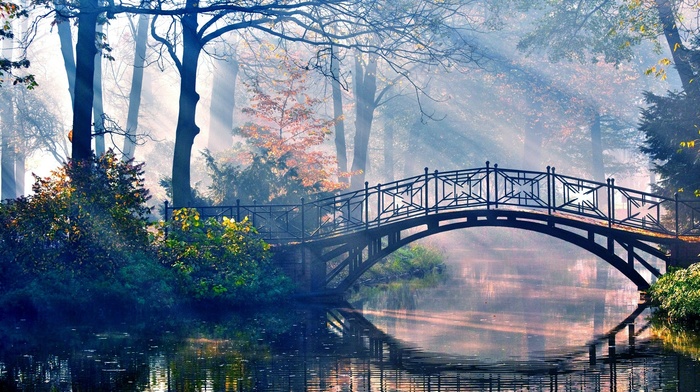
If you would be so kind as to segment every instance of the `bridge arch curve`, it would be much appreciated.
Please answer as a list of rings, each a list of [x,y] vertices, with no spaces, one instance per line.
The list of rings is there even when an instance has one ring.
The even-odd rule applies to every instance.
[[[370,187],[366,182],[364,188],[333,195],[315,195],[297,204],[262,204],[222,206],[196,207],[203,217],[249,219],[266,241],[301,256],[301,264],[297,258],[290,274],[299,280],[306,294],[334,295],[348,287],[377,260],[401,246],[421,237],[455,229],[483,226],[511,227],[543,233],[567,241],[595,254],[619,270],[642,290],[650,285],[640,272],[644,269],[659,277],[660,271],[650,264],[651,256],[659,258],[668,266],[686,267],[700,260],[700,199],[683,200],[617,186],[612,178],[599,182],[557,173],[553,167],[540,171],[501,168],[487,162],[484,167],[430,173],[426,167],[423,174]],[[164,208],[166,221],[173,208],[166,203]],[[668,250],[668,254],[659,250],[659,245]]]
[[[339,294],[352,287],[365,272],[382,259],[398,249],[413,242],[436,234],[455,230],[479,227],[495,227],[512,228],[544,234],[573,244],[601,258],[624,275],[641,290],[649,288],[649,283],[638,270],[638,268],[648,271],[655,276],[660,276],[660,272],[641,257],[640,252],[668,261],[668,256],[663,252],[632,235],[603,226],[581,224],[580,221],[538,213],[525,211],[493,209],[495,210],[473,210],[450,212],[415,218],[339,238],[332,238],[308,243],[314,249],[313,256],[326,270],[325,280],[311,291]]]

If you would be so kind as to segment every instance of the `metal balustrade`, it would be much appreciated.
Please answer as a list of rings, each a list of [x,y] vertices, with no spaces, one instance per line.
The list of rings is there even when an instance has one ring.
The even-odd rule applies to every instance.
[[[544,172],[503,168],[487,163],[485,167],[442,172],[425,170],[421,175],[370,187],[367,182],[364,189],[347,192],[330,197],[311,197],[301,200],[299,204],[260,204],[244,205],[239,202],[233,206],[195,207],[203,218],[221,218],[225,216],[239,221],[247,217],[266,240],[275,243],[301,242],[351,233],[394,223],[425,215],[454,211],[485,209],[519,209],[583,220],[624,230],[642,230],[653,235],[682,236],[700,236],[700,199],[682,200],[616,186],[614,179],[598,182],[556,173],[555,168],[549,168]],[[165,203],[166,220],[175,208]]]

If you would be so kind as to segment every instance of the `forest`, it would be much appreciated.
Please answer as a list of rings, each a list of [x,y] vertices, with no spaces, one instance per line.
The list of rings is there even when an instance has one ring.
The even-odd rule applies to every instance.
[[[552,165],[560,172],[600,181],[615,177],[621,186],[690,198],[700,195],[697,141],[700,91],[694,77],[700,69],[697,3],[683,0],[394,0],[308,0],[60,1],[1,2],[0,7],[2,50],[0,57],[0,151],[3,246],[16,252],[16,259],[29,260],[22,252],[41,249],[50,251],[13,271],[24,279],[46,268],[89,280],[108,270],[116,275],[133,266],[133,249],[169,260],[188,281],[190,296],[221,294],[221,282],[207,281],[199,288],[191,265],[178,264],[190,251],[159,235],[152,223],[162,218],[160,208],[167,199],[176,208],[203,205],[233,205],[236,201],[292,203],[309,194],[361,189],[365,183],[386,182],[422,173],[424,167],[447,170],[482,166],[487,161],[518,168],[540,170]],[[183,209],[178,229],[199,228],[204,238],[225,238],[226,230],[255,231],[245,226],[200,229],[203,223]],[[101,237],[114,230],[129,232],[117,246]],[[253,235],[251,252],[266,252]],[[0,290],[13,286],[9,278],[2,278]],[[156,241],[156,249],[138,246]],[[197,262],[213,257],[203,252]]]

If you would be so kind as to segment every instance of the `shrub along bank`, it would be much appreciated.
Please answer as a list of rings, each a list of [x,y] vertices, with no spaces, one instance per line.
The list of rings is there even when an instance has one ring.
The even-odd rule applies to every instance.
[[[700,330],[700,263],[696,263],[685,269],[677,269],[671,270],[662,276],[650,287],[649,292],[652,304],[657,307],[656,315],[661,318],[666,319],[669,323],[693,329]]]
[[[179,210],[170,222],[155,224],[149,223],[148,192],[144,187],[142,166],[122,161],[111,152],[86,164],[68,163],[46,178],[35,178],[32,195],[0,203],[0,315],[15,315],[25,317],[47,314],[74,317],[143,313],[192,304],[239,306],[254,303],[277,301],[291,289],[291,283],[273,267],[269,255],[269,246],[261,240],[249,222],[218,221],[202,221],[194,210]]]

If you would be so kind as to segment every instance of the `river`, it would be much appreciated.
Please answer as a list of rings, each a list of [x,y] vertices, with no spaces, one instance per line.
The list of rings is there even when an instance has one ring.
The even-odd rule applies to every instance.
[[[483,391],[700,391],[700,347],[696,339],[674,336],[660,338],[661,331],[649,324],[649,312],[633,285],[608,265],[569,245],[543,237],[496,229],[470,233],[441,234],[430,242],[445,251],[449,272],[441,283],[428,287],[406,284],[387,290],[371,290],[338,304],[297,304],[238,312],[219,311],[214,315],[176,315],[109,325],[65,325],[57,321],[35,324],[24,320],[0,325],[0,391]]]

